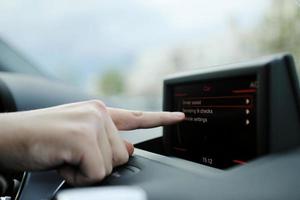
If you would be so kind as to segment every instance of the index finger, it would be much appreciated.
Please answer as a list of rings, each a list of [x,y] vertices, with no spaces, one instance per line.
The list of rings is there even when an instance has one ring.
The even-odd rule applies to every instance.
[[[185,117],[184,113],[180,112],[152,112],[134,111],[122,109],[112,108],[108,108],[108,111],[111,116],[112,119],[116,126],[119,130],[131,130],[141,128],[151,128],[164,125],[168,125],[182,121]]]

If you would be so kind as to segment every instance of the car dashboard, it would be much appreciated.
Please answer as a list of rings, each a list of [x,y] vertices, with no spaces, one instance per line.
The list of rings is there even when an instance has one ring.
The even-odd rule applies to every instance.
[[[147,199],[151,200],[162,199],[226,199],[300,199],[300,129],[299,110],[300,97],[299,83],[293,59],[289,54],[280,54],[248,62],[205,69],[172,75],[164,80],[163,105],[163,111],[181,111],[185,113],[186,117],[184,121],[178,124],[164,127],[162,133],[135,143],[135,153],[130,158],[128,163],[115,169],[111,175],[101,182],[87,188],[101,188],[123,186],[138,187],[145,192]],[[2,112],[11,112],[35,109],[94,98],[70,86],[37,77],[1,73],[0,78],[1,100],[0,98]],[[25,172],[16,200],[23,200],[55,199],[61,200],[60,195],[67,191],[78,190],[83,188],[75,188],[69,185],[54,171]],[[82,189],[82,199],[89,199],[89,193]]]

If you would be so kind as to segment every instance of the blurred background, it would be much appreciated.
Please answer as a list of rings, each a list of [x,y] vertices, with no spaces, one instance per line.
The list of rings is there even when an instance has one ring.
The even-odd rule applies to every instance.
[[[300,60],[300,2],[296,0],[240,0],[236,1],[220,0],[153,0],[149,1],[135,0],[110,1],[92,0],[81,1],[77,0],[0,0],[0,45],[12,48],[40,71],[49,76],[75,85],[104,99],[114,106],[132,109],[153,110],[161,110],[162,88],[162,81],[165,76],[176,72],[247,60],[261,56],[284,51],[291,52],[298,63]],[[0,57],[10,63],[8,54],[0,49]]]

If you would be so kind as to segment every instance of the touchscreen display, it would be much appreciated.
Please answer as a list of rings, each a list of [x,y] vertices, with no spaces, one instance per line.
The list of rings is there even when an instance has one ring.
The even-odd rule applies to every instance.
[[[183,111],[186,116],[185,121],[172,127],[171,141],[172,145],[171,153],[178,157],[214,167],[223,169],[238,164],[243,164],[257,155],[256,140],[257,130],[256,126],[257,122],[256,115],[256,97],[258,85],[255,75],[249,76],[226,79],[219,79],[200,82],[194,82],[186,84],[174,85],[172,89],[172,111]]]

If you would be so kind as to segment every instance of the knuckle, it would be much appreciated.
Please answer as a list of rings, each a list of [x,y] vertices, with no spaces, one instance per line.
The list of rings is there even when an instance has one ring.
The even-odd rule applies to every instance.
[[[94,119],[102,121],[108,113],[107,109],[105,105],[102,101],[98,100],[92,100],[88,102],[87,106],[86,111],[88,115],[89,116]]]
[[[84,121],[91,126],[96,122],[100,122],[103,121],[104,117],[102,112],[97,109],[97,108],[92,105],[88,104],[90,105],[86,106],[84,111],[85,113],[84,117]]]
[[[134,127],[139,128],[141,127],[141,122],[144,116],[144,112],[140,111],[132,111],[131,113],[132,115],[135,120],[132,121],[132,125],[134,125]]]
[[[89,114],[91,115],[91,117],[97,120],[102,120],[103,118],[103,113],[101,111],[94,107],[91,107]]]
[[[136,118],[142,118],[144,114],[142,111],[132,111],[131,114]]]
[[[105,111],[107,110],[105,103],[100,100],[92,100],[88,102],[94,107],[98,109],[98,110]]]

